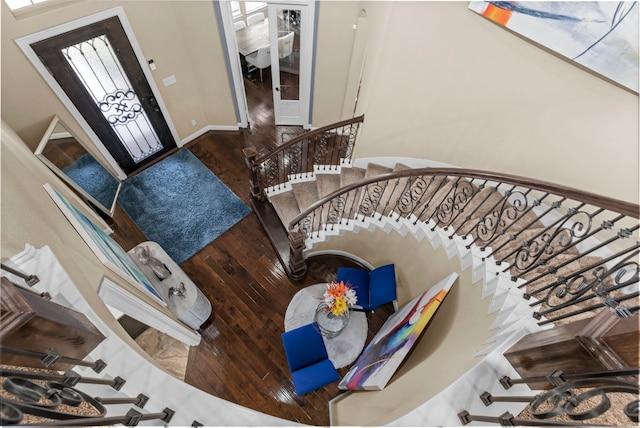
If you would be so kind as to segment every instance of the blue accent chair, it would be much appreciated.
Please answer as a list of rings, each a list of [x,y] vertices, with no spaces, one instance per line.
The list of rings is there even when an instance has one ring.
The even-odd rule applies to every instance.
[[[397,299],[395,269],[394,264],[388,264],[374,269],[370,272],[362,269],[342,267],[338,268],[337,277],[338,282],[342,281],[351,285],[355,291],[358,299],[357,305],[368,311],[373,311],[383,304],[393,302],[395,307],[395,302]]]
[[[317,326],[313,323],[289,331],[282,334],[282,339],[295,390],[298,395],[304,395],[312,391],[339,380],[339,374],[329,359],[324,342]]]

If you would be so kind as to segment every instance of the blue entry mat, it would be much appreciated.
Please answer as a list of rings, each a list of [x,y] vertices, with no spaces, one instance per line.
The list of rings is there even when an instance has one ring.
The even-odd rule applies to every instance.
[[[187,149],[182,149],[129,179],[123,185],[118,202],[149,240],[158,243],[177,264],[183,263],[250,213],[252,210]]]

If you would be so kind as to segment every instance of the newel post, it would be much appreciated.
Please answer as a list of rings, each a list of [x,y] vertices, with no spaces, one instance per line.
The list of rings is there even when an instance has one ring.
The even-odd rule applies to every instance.
[[[297,230],[289,230],[289,242],[290,252],[289,267],[291,279],[299,280],[303,278],[307,270],[307,265],[303,255],[303,251],[305,246],[305,234]]]
[[[263,190],[261,186],[258,172],[259,166],[255,162],[258,152],[254,146],[249,146],[251,147],[244,148],[243,152],[245,156],[245,161],[250,171],[250,192],[253,197],[259,200],[263,201],[265,199]]]

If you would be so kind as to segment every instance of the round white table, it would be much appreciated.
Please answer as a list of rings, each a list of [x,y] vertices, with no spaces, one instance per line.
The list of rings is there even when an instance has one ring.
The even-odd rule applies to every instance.
[[[351,364],[359,356],[363,349],[366,341],[368,327],[365,312],[352,311],[347,325],[338,336],[330,339],[323,336],[329,359],[337,369]],[[326,282],[306,287],[296,293],[289,304],[285,314],[285,331],[289,331],[302,326],[313,323],[315,311],[327,287]]]

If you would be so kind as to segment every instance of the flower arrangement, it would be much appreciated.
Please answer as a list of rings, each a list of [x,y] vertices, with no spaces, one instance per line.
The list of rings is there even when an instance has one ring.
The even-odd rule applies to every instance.
[[[336,316],[342,316],[349,308],[357,303],[357,297],[355,291],[347,284],[342,281],[336,282],[329,283],[322,299],[327,308],[327,311]]]

